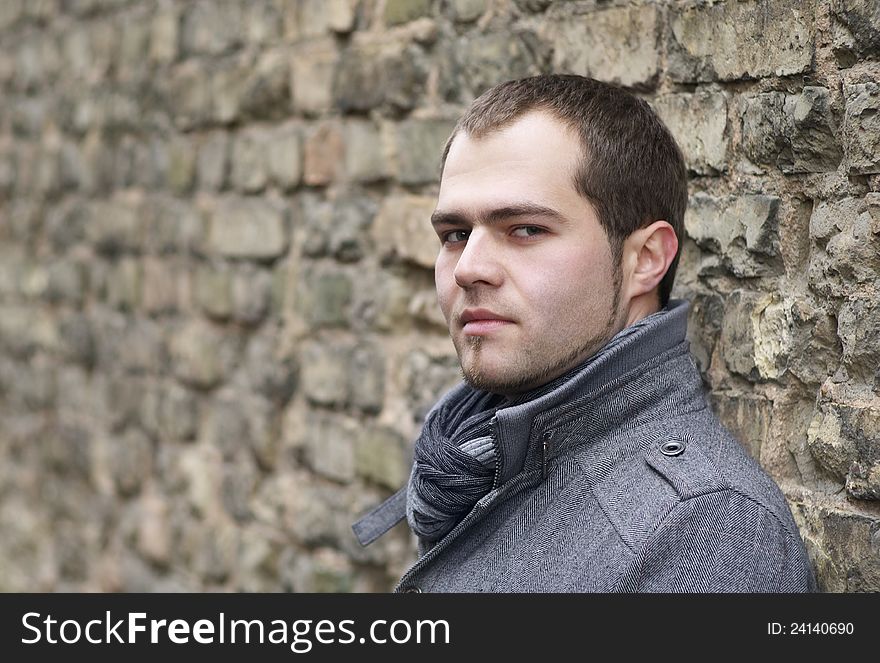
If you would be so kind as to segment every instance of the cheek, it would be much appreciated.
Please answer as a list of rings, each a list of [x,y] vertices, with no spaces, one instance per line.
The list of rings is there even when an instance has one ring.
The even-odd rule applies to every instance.
[[[448,313],[453,293],[457,287],[454,280],[453,272],[455,264],[441,253],[435,264],[435,285],[437,294],[438,302],[444,315],[448,317]]]

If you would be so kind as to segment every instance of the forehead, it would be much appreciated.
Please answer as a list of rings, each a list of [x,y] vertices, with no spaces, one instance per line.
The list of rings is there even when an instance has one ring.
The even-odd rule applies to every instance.
[[[458,167],[467,167],[475,162],[487,159],[508,160],[518,160],[565,167],[577,161],[581,153],[578,135],[567,125],[546,111],[532,111],[518,118],[508,125],[476,138],[464,132],[460,132],[451,143],[444,173],[451,168],[454,173]]]
[[[545,112],[539,111],[526,114],[509,125],[479,138],[474,138],[464,133],[457,135],[451,144],[441,180],[438,207],[454,207],[495,196],[506,198],[513,194],[539,204],[583,202],[573,187],[574,176],[580,162],[581,150],[577,134],[563,123]]]

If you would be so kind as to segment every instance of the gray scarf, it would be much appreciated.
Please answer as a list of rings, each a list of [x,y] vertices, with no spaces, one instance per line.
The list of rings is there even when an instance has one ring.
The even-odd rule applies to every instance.
[[[433,543],[443,538],[464,518],[479,500],[498,485],[495,471],[498,447],[492,423],[499,408],[519,405],[551,393],[571,380],[588,372],[591,365],[611,351],[625,339],[665,312],[665,308],[621,330],[604,347],[581,364],[537,389],[516,396],[512,399],[480,390],[466,389],[459,399],[447,400],[430,412],[420,435],[415,444],[413,466],[406,494],[406,515],[410,528],[423,542]]]

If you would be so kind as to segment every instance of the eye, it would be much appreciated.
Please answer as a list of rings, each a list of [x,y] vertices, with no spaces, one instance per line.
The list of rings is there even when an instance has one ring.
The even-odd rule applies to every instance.
[[[454,230],[441,234],[441,240],[444,244],[451,243],[455,243],[461,241],[465,241],[467,238],[469,233],[465,230]]]
[[[532,237],[546,232],[545,229],[537,226],[522,226],[515,228],[512,232],[515,236],[520,237]]]

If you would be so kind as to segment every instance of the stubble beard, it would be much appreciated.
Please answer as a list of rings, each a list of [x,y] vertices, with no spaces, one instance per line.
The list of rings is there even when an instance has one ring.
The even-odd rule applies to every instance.
[[[612,285],[613,295],[610,310],[606,324],[598,333],[572,347],[562,355],[548,358],[528,355],[512,358],[508,370],[499,375],[490,377],[479,369],[485,338],[477,336],[465,337],[464,343],[470,351],[471,359],[466,366],[462,360],[464,348],[456,344],[456,350],[459,357],[462,379],[473,388],[508,396],[538,387],[554,379],[569,369],[591,357],[611,339],[617,330],[621,280],[621,270],[619,265],[612,277]]]

